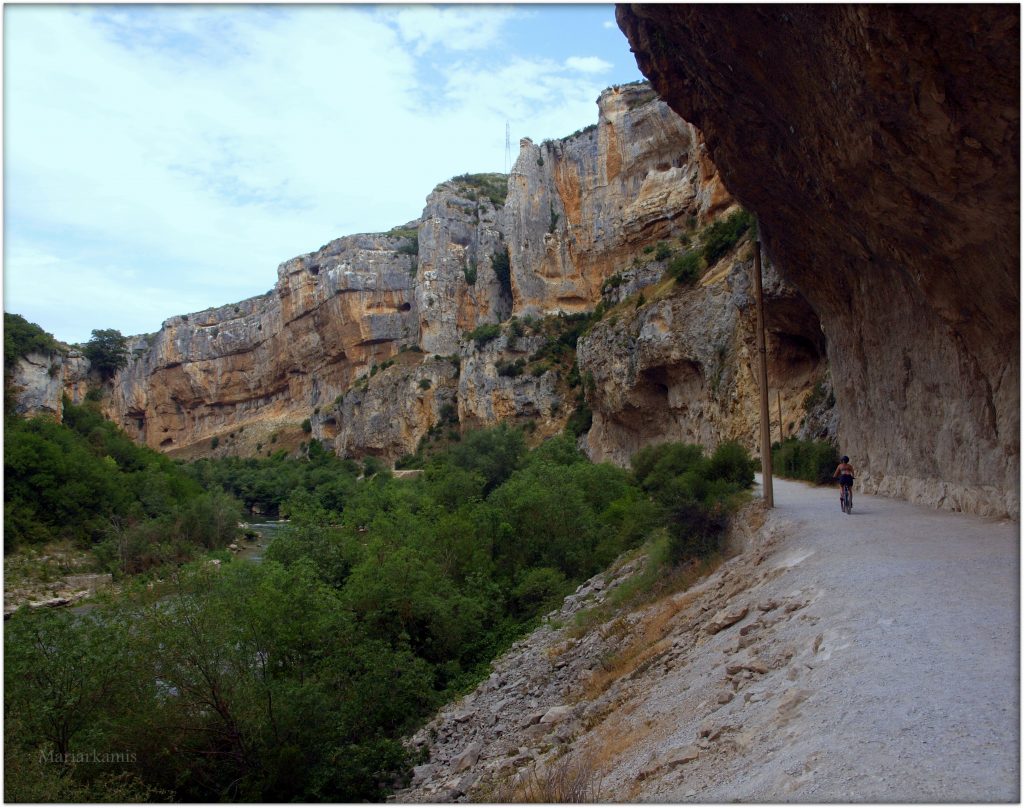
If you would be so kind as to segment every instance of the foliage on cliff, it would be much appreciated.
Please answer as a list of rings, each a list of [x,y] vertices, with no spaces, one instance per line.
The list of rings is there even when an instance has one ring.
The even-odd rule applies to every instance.
[[[92,337],[84,346],[83,353],[90,362],[93,368],[97,370],[103,379],[109,379],[119,370],[127,366],[128,362],[127,341],[120,331],[113,329],[92,330]]]
[[[4,312],[4,359],[5,371],[9,373],[14,363],[20,358],[34,352],[49,353],[59,350],[59,345],[53,336],[34,323],[29,322],[21,315]]]

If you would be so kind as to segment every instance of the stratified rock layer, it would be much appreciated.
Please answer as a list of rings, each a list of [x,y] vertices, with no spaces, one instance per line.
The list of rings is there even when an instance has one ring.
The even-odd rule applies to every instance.
[[[642,70],[673,109],[700,129],[729,189],[759,217],[768,251],[819,314],[827,339],[843,449],[853,457],[865,489],[989,515],[1019,514],[1019,9],[1015,6],[743,6],[619,5],[616,15]]]

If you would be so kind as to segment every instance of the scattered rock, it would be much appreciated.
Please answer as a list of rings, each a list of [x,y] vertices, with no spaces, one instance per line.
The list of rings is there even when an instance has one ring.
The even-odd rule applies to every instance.
[[[735,624],[744,618],[747,614],[749,610],[748,605],[727,607],[716,613],[706,625],[704,630],[708,635],[713,635]]]
[[[540,720],[540,724],[548,724],[560,722],[572,714],[573,710],[572,706],[560,705],[551,708],[545,712]]]
[[[718,693],[716,699],[719,704],[726,704],[730,702],[734,697],[733,691],[723,690]]]
[[[482,742],[476,741],[468,746],[465,750],[452,761],[452,770],[457,773],[461,773],[475,764],[479,758],[483,747]]]

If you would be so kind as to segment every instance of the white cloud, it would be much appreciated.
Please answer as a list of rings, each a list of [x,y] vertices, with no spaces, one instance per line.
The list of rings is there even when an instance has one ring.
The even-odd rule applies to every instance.
[[[571,70],[586,73],[602,73],[607,72],[613,68],[612,64],[598,57],[570,57],[565,60],[565,66]]]
[[[520,12],[506,6],[477,6],[462,8],[457,6],[441,8],[427,5],[402,7],[394,12],[384,8],[385,17],[392,16],[403,41],[412,44],[417,55],[422,55],[432,48],[442,47],[451,51],[483,50],[498,41],[502,27]]]
[[[602,23],[603,28],[608,29],[616,29],[618,27],[614,21],[607,20]]]

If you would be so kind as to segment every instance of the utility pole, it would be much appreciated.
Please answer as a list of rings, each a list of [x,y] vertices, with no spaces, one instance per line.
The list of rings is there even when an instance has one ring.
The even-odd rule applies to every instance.
[[[505,173],[508,174],[511,166],[511,150],[510,129],[510,125],[509,121],[506,121],[505,146]]]
[[[766,348],[762,286],[761,249],[758,224],[754,245],[754,283],[757,317],[757,342],[760,365],[759,370],[760,403],[761,451],[764,500],[769,509],[774,507],[770,431],[770,424],[766,359]]]
[[[780,429],[780,443],[784,441],[784,437],[783,420],[781,402],[781,393],[779,389],[777,389],[777,404],[778,414]]]

